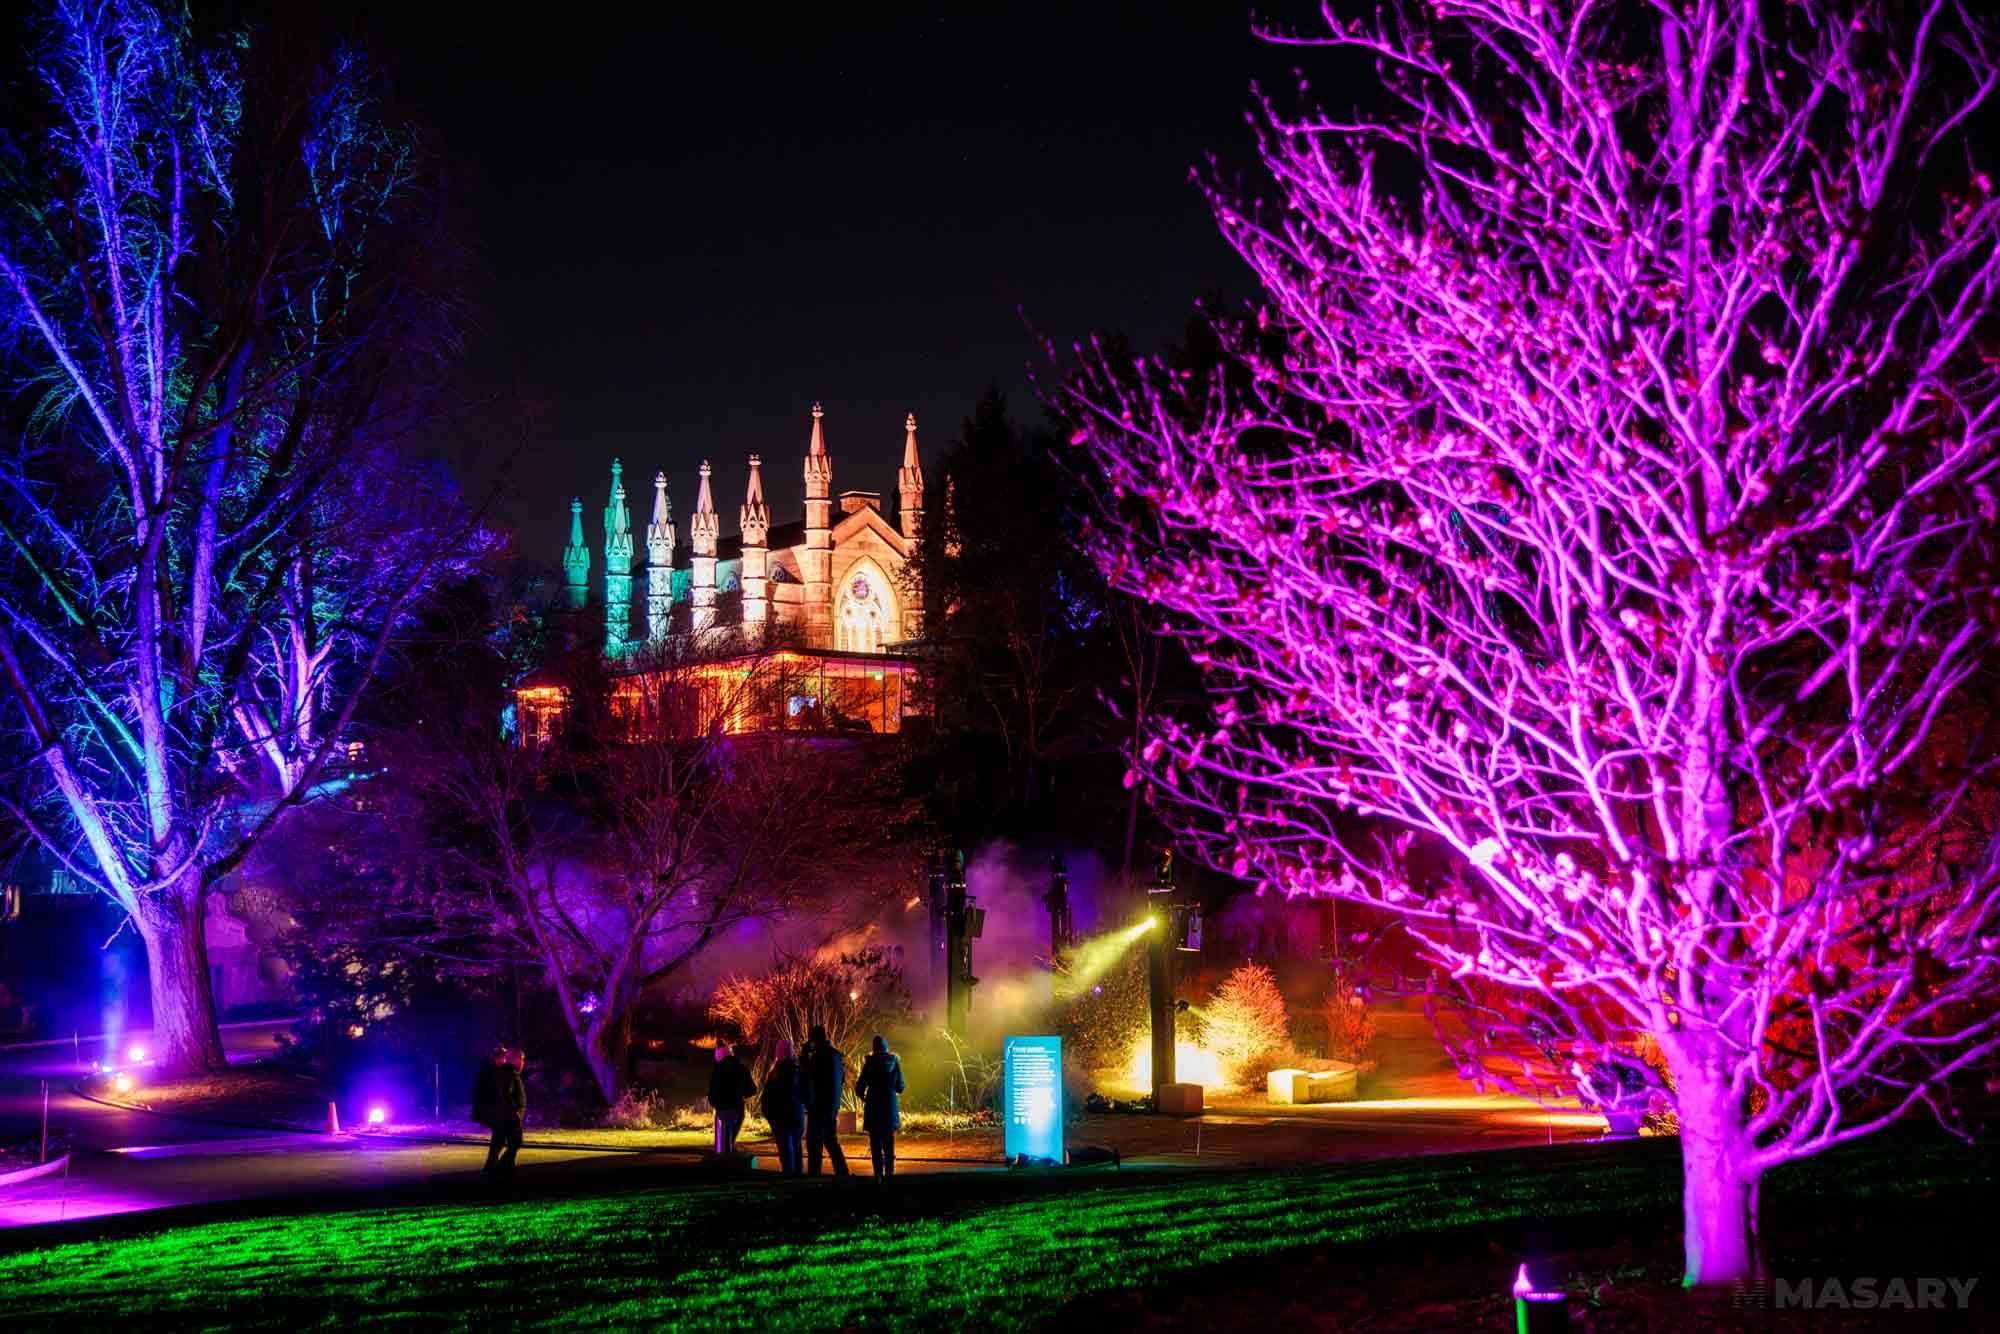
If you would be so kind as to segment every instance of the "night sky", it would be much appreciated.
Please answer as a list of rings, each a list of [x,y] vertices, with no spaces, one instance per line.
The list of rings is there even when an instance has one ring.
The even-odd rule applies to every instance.
[[[582,494],[595,548],[611,457],[623,456],[641,525],[654,470],[666,467],[683,532],[701,458],[714,460],[725,531],[733,531],[747,452],[761,451],[775,519],[797,516],[811,401],[823,400],[836,489],[893,489],[905,411],[916,411],[926,460],[935,461],[987,384],[999,383],[1019,417],[1039,416],[1028,376],[1041,362],[1028,326],[1067,342],[1094,329],[1122,329],[1144,347],[1177,338],[1199,295],[1240,290],[1245,280],[1187,175],[1213,151],[1233,166],[1247,158],[1249,83],[1275,59],[1250,36],[1247,6],[1016,6],[986,14],[832,6],[805,20],[747,4],[696,19],[583,6],[461,12],[405,0],[359,7],[363,30],[395,71],[398,93],[441,134],[485,272],[471,372],[481,388],[533,402],[532,429],[482,444],[461,469],[474,497],[503,482],[495,515],[520,531],[522,554],[553,562],[565,537],[569,496]]]

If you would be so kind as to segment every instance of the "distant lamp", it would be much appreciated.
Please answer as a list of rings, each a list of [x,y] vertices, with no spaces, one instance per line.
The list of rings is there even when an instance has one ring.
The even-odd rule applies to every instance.
[[[135,1044],[128,1049],[128,1061],[135,1064],[144,1062],[147,1058],[147,1051],[144,1046]]]
[[[121,1072],[114,1077],[113,1085],[114,1091],[121,1094],[131,1092],[134,1086],[134,1081],[129,1074]]]
[[[1529,1265],[1525,1262],[1520,1265],[1512,1291],[1515,1299],[1516,1334],[1556,1334],[1569,1329],[1567,1293],[1560,1290],[1548,1290],[1537,1284],[1530,1274]]]
[[[369,1108],[367,1115],[367,1124],[372,1128],[378,1128],[384,1125],[386,1121],[386,1109],[380,1105],[374,1105]]]

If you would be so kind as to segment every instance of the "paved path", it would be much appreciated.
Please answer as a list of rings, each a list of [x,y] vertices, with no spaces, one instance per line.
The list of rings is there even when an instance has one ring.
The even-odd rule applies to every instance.
[[[95,1071],[95,1062],[119,1063],[122,1053],[109,1050],[101,1039],[84,1039],[80,1047],[68,1040],[0,1049],[0,1138],[23,1139],[39,1133],[44,1081],[48,1087],[50,1130],[69,1133],[73,1147],[69,1171],[0,1190],[0,1229],[236,1199],[408,1186],[440,1178],[470,1178],[483,1163],[484,1148],[466,1145],[411,1144],[359,1136],[307,1135],[259,1131],[104,1105],[75,1095],[72,1084]],[[233,1062],[270,1055],[283,1020],[226,1026],[223,1040]],[[606,1155],[536,1149],[533,1160],[544,1164]],[[128,1033],[123,1042],[143,1044],[149,1035]]]
[[[73,1042],[67,1038],[0,1048],[0,1136],[13,1140],[39,1131],[44,1081],[49,1091],[49,1121],[52,1131],[68,1130],[79,1148],[106,1150],[141,1143],[179,1143],[197,1140],[241,1139],[247,1131],[95,1104],[72,1093],[73,1084],[107,1064],[124,1065],[132,1045],[145,1046],[149,1033],[126,1034],[117,1045],[96,1036]],[[277,1035],[288,1026],[288,1021],[255,1021],[228,1025],[223,1032],[225,1048],[232,1061],[254,1060],[275,1052]]]

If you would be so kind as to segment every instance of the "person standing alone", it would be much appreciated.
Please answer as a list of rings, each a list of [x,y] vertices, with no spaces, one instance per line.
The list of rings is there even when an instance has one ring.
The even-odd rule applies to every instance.
[[[844,1057],[830,1041],[823,1026],[815,1025],[810,1028],[802,1060],[809,1087],[806,1122],[806,1148],[810,1176],[820,1176],[822,1151],[830,1158],[836,1177],[847,1177],[849,1172],[838,1138],[838,1112],[845,1089]]]
[[[774,1063],[766,1078],[761,1101],[762,1112],[770,1126],[783,1175],[800,1176],[803,1170],[803,1135],[809,1090],[807,1080],[788,1040],[778,1039],[774,1046]]]
[[[894,1138],[900,1126],[900,1095],[904,1089],[904,1080],[898,1057],[889,1051],[885,1037],[878,1035],[873,1038],[871,1053],[865,1060],[855,1085],[855,1094],[863,1103],[863,1126],[869,1136],[874,1176],[878,1180],[893,1176],[895,1155]]]
[[[756,1086],[748,1068],[733,1052],[729,1044],[719,1043],[715,1049],[716,1061],[709,1085],[708,1097],[714,1113],[714,1149],[717,1155],[732,1154],[745,1117],[746,1100],[756,1092]]]
[[[522,1144],[526,1097],[521,1072],[524,1067],[524,1053],[499,1045],[481,1072],[475,1086],[472,1111],[474,1120],[492,1131],[488,1152],[482,1175],[512,1174]]]

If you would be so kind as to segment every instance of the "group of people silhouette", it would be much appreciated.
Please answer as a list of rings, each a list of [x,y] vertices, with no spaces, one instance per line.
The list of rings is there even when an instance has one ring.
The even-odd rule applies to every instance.
[[[759,1105],[775,1141],[782,1174],[821,1176],[823,1162],[830,1160],[835,1176],[850,1174],[838,1136],[838,1115],[847,1090],[846,1059],[821,1026],[810,1027],[805,1045],[795,1053],[790,1040],[777,1039]],[[862,1108],[862,1127],[868,1135],[874,1176],[880,1180],[894,1175],[896,1134],[900,1127],[900,1098],[905,1086],[899,1059],[890,1049],[885,1038],[877,1034],[852,1088]],[[714,1111],[715,1153],[733,1154],[749,1101],[758,1091],[747,1066],[725,1043],[716,1047],[716,1066],[710,1081],[709,1101]]]

